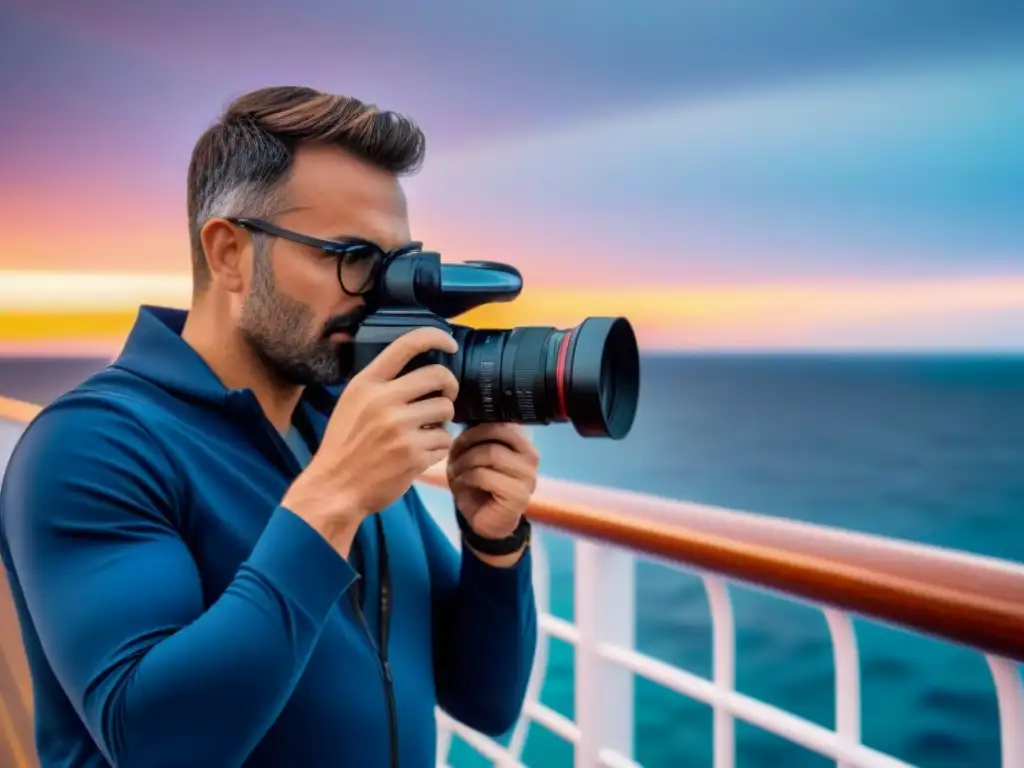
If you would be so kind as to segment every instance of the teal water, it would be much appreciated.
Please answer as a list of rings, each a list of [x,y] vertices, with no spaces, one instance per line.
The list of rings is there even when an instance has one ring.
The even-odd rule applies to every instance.
[[[752,357],[650,358],[644,361],[641,406],[634,432],[622,443],[580,439],[570,428],[552,427],[535,430],[545,474],[789,517],[1024,561],[1024,358]],[[982,656],[966,649],[859,619],[855,622],[861,653],[864,742],[923,768],[982,768],[999,766],[998,718],[992,680]],[[737,689],[828,727],[834,727],[833,661],[827,626],[819,610],[739,587],[733,590],[737,636]],[[700,675],[711,675],[710,613],[698,578],[643,561],[637,571],[638,649]],[[641,680],[636,689],[636,759],[649,768],[711,765],[711,709]],[[737,765],[747,767],[815,768],[833,763],[751,726],[737,724]],[[553,614],[572,619],[572,545],[561,536],[545,535],[551,558]],[[572,717],[572,653],[566,645],[554,640],[543,702]],[[557,737],[533,725],[527,745],[526,764],[540,768],[571,765],[572,749]],[[456,748],[453,766],[478,765],[467,749]]]

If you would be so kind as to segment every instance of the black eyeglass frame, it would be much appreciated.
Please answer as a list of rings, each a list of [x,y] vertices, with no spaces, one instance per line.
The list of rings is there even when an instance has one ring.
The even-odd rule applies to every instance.
[[[226,220],[246,229],[318,249],[337,258],[337,279],[343,291],[348,295],[355,297],[364,296],[372,292],[379,276],[387,265],[396,258],[422,250],[422,242],[413,241],[390,251],[386,251],[373,241],[355,237],[338,240],[322,239],[281,227],[261,219],[241,217],[233,217]],[[357,290],[350,290],[343,278],[343,269],[346,263],[353,264],[355,260],[360,261],[371,258],[373,262],[367,277]]]

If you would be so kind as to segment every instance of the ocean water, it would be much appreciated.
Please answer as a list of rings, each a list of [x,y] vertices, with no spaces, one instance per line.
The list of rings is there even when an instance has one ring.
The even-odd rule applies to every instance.
[[[706,357],[649,357],[643,361],[641,406],[633,433],[623,442],[584,440],[566,426],[535,430],[545,474],[893,536],[1024,561],[1024,357],[821,357],[710,356]],[[992,680],[982,656],[959,647],[860,619],[855,621],[861,656],[864,742],[924,768],[994,768],[999,765],[998,717]],[[834,724],[833,660],[828,631],[821,611],[740,587],[732,590],[737,636],[737,689],[828,727]],[[639,563],[637,637],[639,650],[706,677],[711,675],[710,613],[698,578],[651,562]],[[649,768],[711,765],[711,709],[647,682],[636,682],[636,759]],[[0,393],[44,400],[69,387],[99,363],[0,362]],[[737,762],[742,768],[828,766],[829,761],[751,726],[736,723]],[[565,537],[544,533],[550,557],[552,613],[572,620],[572,545]],[[573,656],[569,647],[553,640],[543,702],[572,717]],[[572,748],[538,726],[532,727],[524,760],[537,768],[571,766]],[[453,766],[487,764],[459,743],[453,753]]]
[[[643,360],[641,405],[634,431],[622,443],[578,438],[571,428],[549,427],[534,431],[545,474],[927,542],[1015,560],[1024,560],[1024,357],[654,357]],[[963,648],[859,619],[855,621],[861,656],[864,742],[913,764],[932,768],[983,768],[1000,765],[998,717],[992,679],[982,656]],[[827,628],[821,611],[751,590],[732,590],[735,608],[737,689],[830,728],[834,726],[833,657]],[[711,675],[710,613],[700,580],[664,566],[641,561],[637,575],[637,639],[639,650],[703,676]],[[636,689],[636,759],[649,768],[711,765],[711,709],[641,680]],[[757,728],[736,723],[738,766],[810,768],[833,763]],[[551,557],[553,614],[572,619],[572,545],[562,536],[545,536]],[[555,640],[542,700],[563,714],[572,715],[572,653],[563,643]],[[524,758],[531,766],[571,766],[572,748],[537,726],[532,726]],[[478,764],[462,749],[457,749],[454,766]]]

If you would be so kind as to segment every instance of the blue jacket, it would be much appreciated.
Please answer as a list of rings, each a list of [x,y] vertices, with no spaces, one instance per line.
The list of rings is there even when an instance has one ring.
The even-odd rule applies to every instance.
[[[365,521],[356,540],[360,559],[352,565],[278,501],[301,468],[275,429],[267,422],[250,390],[227,390],[180,336],[186,313],[144,306],[121,356],[110,366],[49,406],[28,428],[10,460],[0,499],[0,548],[17,608],[33,680],[37,746],[42,765],[139,767],[330,766],[425,768],[435,766],[435,705],[479,731],[497,735],[511,728],[520,712],[537,639],[529,551],[513,569],[491,568],[468,552],[460,557],[412,489],[391,507]],[[296,412],[295,423],[316,445],[337,395],[310,387]],[[382,614],[381,579],[391,584]]]

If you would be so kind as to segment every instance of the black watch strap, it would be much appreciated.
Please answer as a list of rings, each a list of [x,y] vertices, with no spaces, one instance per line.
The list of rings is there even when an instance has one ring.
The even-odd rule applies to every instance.
[[[522,516],[517,527],[513,533],[503,539],[494,539],[481,536],[475,532],[460,511],[456,508],[456,517],[464,542],[477,552],[487,555],[499,556],[511,554],[517,552],[529,541],[531,528],[530,524],[526,517]]]

